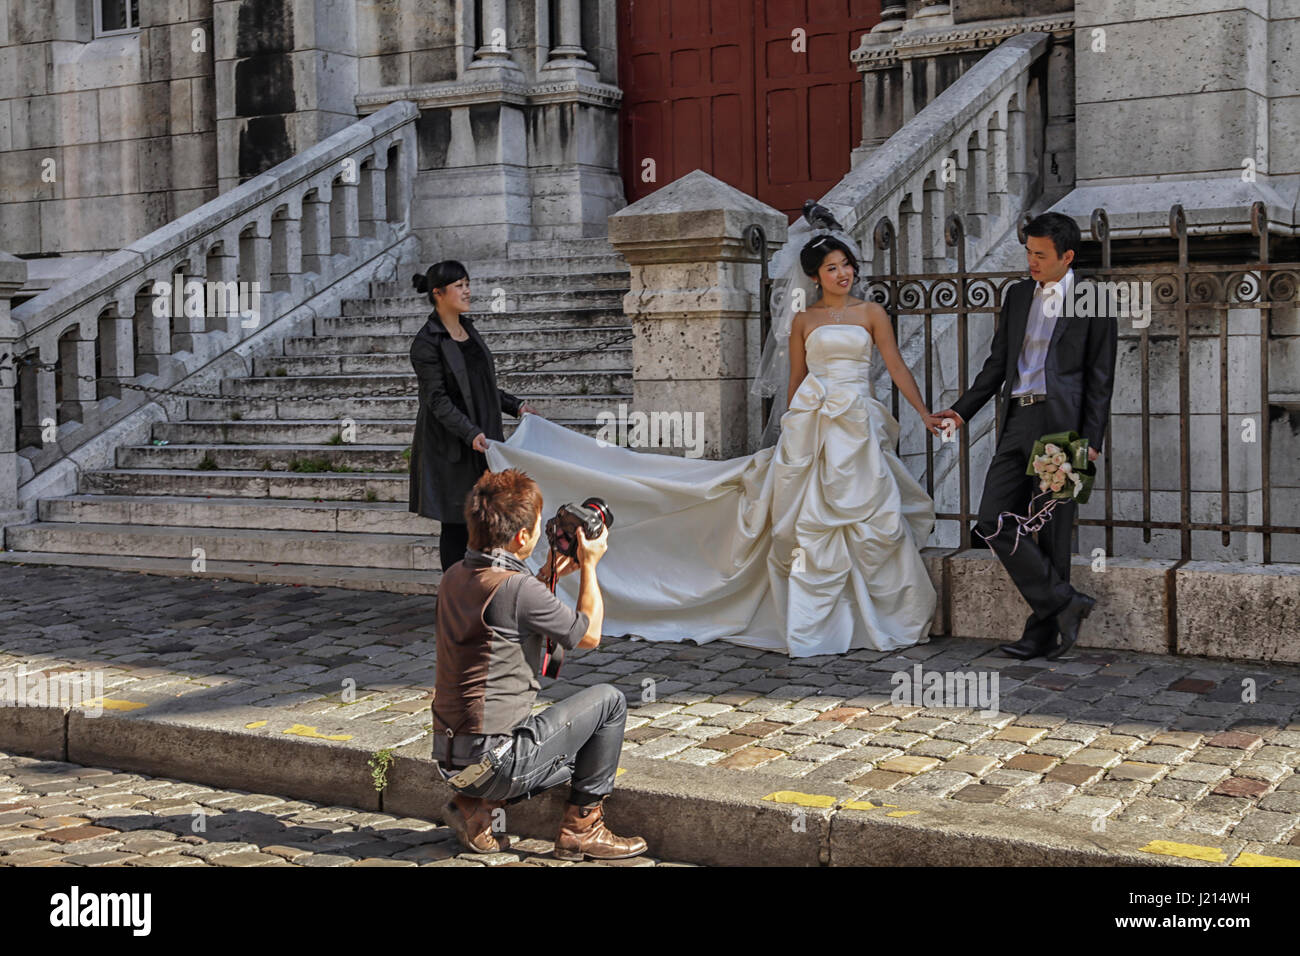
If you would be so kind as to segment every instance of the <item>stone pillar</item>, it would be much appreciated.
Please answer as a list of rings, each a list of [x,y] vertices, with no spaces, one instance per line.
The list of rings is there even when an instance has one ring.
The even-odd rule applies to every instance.
[[[301,266],[303,271],[323,276],[329,272],[330,260],[332,253],[330,227],[330,205],[327,200],[323,200],[318,192],[310,194],[302,200],[301,239]]]
[[[286,209],[271,219],[271,291],[292,291],[294,277],[302,272],[302,250],[301,245],[302,235],[300,214],[294,217],[292,209]]]
[[[235,303],[239,303],[238,282],[238,257],[231,247],[232,241],[223,238],[222,242],[212,248],[206,258],[207,279],[211,282],[218,282],[227,290],[234,290],[233,299]],[[232,294],[226,291],[227,308],[224,314],[208,317],[208,329],[229,332],[236,332],[240,326],[242,318],[237,308],[230,305]],[[291,236],[285,240],[289,243],[295,242],[295,238]]]
[[[703,424],[703,457],[723,459],[744,455],[759,442],[761,430],[761,403],[750,399],[748,392],[759,353],[760,262],[745,246],[744,232],[752,223],[762,226],[769,239],[769,256],[786,240],[787,222],[785,215],[698,169],[609,217],[609,240],[631,265],[632,287],[623,304],[633,327],[634,411],[676,413]],[[681,449],[665,448],[666,453],[682,454]]]
[[[254,288],[263,305],[271,301],[270,295],[272,291],[271,276],[271,236],[261,234],[262,227],[260,223],[255,223],[241,234],[239,240],[240,249],[238,269],[240,281],[257,284],[249,287],[251,296]],[[269,321],[271,317],[263,314],[260,321],[264,324]]]
[[[132,337],[132,317],[121,317],[115,310],[102,315],[98,322],[98,336],[104,379],[100,384],[101,397],[114,397],[121,398],[122,390],[119,384],[120,380],[135,378],[135,360]]]
[[[904,30],[919,29],[939,25],[949,25],[953,23],[952,5],[942,0],[921,0],[921,7],[905,25]]]
[[[594,65],[589,62],[586,51],[581,44],[581,0],[560,0],[557,8],[558,18],[556,33],[559,39],[559,44],[550,50],[550,56],[544,69],[566,68],[573,69],[595,70]]]
[[[474,60],[470,65],[470,69],[496,68],[500,69],[519,70],[510,53],[506,0],[477,0],[480,6],[482,34],[480,38],[480,46],[474,51]]]
[[[380,235],[388,216],[385,190],[386,170],[378,168],[373,161],[360,168],[361,179],[358,196],[358,210],[360,234],[366,237],[376,237]]]
[[[358,196],[358,182],[336,181],[332,187],[332,200],[330,204],[330,229],[332,240],[332,252],[347,255],[353,242],[359,235]]]
[[[0,523],[17,516],[6,514],[18,508],[17,486],[18,478],[17,443],[14,400],[17,371],[18,332],[10,316],[10,301],[13,295],[25,282],[27,273],[26,262],[7,253],[0,252]]]
[[[903,68],[891,59],[881,65],[858,61],[862,77],[862,139],[860,145],[852,151],[851,164],[856,166],[867,158],[902,127],[904,101]],[[863,46],[855,53],[860,56],[865,52],[872,35],[868,34],[863,37]]]
[[[873,27],[870,33],[875,35],[896,33],[901,30],[907,17],[905,0],[883,0],[882,5],[880,23]]]
[[[163,366],[172,353],[170,308],[160,316],[154,307],[159,298],[151,283],[149,288],[136,295],[133,321],[135,326],[136,348],[136,374],[160,375]]]
[[[74,330],[70,335],[66,335],[59,340],[60,374],[62,389],[61,415],[63,422],[83,422],[87,414],[94,411],[98,404],[97,395],[95,348],[95,341],[80,338],[80,330]]]

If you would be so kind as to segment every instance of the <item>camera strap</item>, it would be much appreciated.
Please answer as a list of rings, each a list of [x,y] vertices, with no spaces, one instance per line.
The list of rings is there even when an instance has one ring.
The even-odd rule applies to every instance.
[[[545,636],[541,670],[544,675],[549,668],[551,658],[555,648],[555,642],[549,637]],[[557,577],[553,561],[552,563],[549,578],[547,582],[548,587],[552,594],[555,593]]]

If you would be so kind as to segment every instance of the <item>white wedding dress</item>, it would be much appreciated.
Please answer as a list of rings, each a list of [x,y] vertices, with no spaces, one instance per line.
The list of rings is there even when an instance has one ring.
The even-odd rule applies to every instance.
[[[543,525],[560,504],[604,497],[615,513],[607,550],[597,569],[605,604],[604,633],[667,641],[727,641],[802,657],[866,648],[888,651],[926,641],[937,598],[920,551],[935,523],[933,502],[894,453],[899,424],[871,392],[870,369],[874,346],[867,328],[855,325],[817,326],[806,339],[807,374],[782,418],[778,444],[745,457],[720,462],[641,452],[598,441],[529,413],[507,442],[490,442],[486,457],[493,472],[517,467],[538,482],[545,500]],[[558,588],[575,603],[578,572],[562,577]],[[539,569],[547,551],[544,537],[528,563]]]

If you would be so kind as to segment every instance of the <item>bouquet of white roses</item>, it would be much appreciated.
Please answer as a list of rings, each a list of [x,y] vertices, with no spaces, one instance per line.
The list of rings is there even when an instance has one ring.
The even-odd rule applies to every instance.
[[[1053,500],[1072,500],[1081,505],[1089,499],[1095,477],[1095,468],[1088,455],[1088,440],[1071,431],[1042,436],[1035,442],[1026,474],[1038,478],[1039,493],[1049,493]]]
[[[1096,470],[1088,455],[1088,440],[1071,431],[1042,436],[1034,444],[1026,474],[1038,479],[1039,493],[1031,500],[1028,515],[1020,516],[1008,511],[998,514],[996,529],[990,534],[975,530],[988,543],[1001,533],[1006,521],[1010,521],[1015,530],[1014,553],[1022,536],[1040,531],[1051,518],[1058,501],[1072,501],[1082,504],[1088,500],[1095,478]],[[1049,500],[1035,510],[1036,502],[1045,495]]]

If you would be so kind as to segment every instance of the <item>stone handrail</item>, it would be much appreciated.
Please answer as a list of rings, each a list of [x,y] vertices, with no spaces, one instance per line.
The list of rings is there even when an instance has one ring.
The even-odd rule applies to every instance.
[[[165,389],[194,371],[195,356],[220,356],[356,266],[365,239],[394,242],[410,234],[410,209],[416,158],[416,105],[402,100],[366,117],[102,260],[82,275],[63,281],[14,309],[0,308],[0,356],[10,355],[7,365],[0,361],[0,422],[13,422],[15,376],[22,400],[19,433],[0,428],[0,512],[17,507],[17,485],[126,415],[144,400],[141,391],[123,392],[126,383]]]
[[[899,271],[943,271],[949,255],[944,238],[944,223],[950,211],[963,214],[969,243],[967,263],[976,263],[1015,223],[1028,201],[1031,156],[1026,144],[1026,109],[1030,83],[1030,67],[1048,50],[1049,34],[1029,32],[1005,40],[934,99],[819,200],[855,238],[869,260],[878,253],[871,238],[880,217],[889,216],[901,237]],[[802,219],[791,228],[788,241],[802,246],[811,230]],[[889,262],[874,261],[874,272],[888,272]]]

